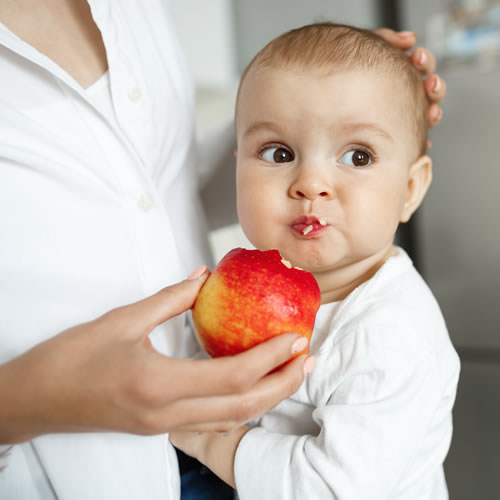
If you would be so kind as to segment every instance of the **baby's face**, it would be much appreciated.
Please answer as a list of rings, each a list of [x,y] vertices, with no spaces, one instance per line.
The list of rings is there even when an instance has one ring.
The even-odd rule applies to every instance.
[[[408,124],[403,118],[404,105],[388,75],[373,72],[345,71],[327,76],[289,70],[263,68],[250,71],[241,89],[236,121],[238,142],[237,173],[238,214],[243,229],[250,241],[261,250],[275,248],[293,264],[319,275],[355,268],[358,263],[391,252],[395,231],[401,219],[407,194],[410,164],[415,153]]]

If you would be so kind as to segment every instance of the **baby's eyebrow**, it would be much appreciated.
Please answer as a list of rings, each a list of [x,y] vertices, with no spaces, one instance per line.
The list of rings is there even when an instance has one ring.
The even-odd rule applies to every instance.
[[[263,129],[268,130],[275,132],[279,134],[281,131],[279,127],[276,123],[269,121],[259,121],[251,124],[243,133],[243,137],[247,137]]]
[[[351,133],[355,132],[361,129],[366,130],[372,132],[381,137],[391,142],[394,142],[394,140],[390,133],[383,129],[382,127],[375,123],[367,122],[350,122],[342,124],[342,127],[346,132]]]

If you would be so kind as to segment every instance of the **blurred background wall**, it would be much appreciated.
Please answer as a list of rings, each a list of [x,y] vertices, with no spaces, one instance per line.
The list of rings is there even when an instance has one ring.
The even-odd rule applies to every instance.
[[[441,305],[454,343],[462,360],[462,371],[454,414],[455,433],[445,467],[452,500],[500,500],[500,321],[500,232],[497,218],[500,214],[500,161],[497,151],[500,140],[500,2],[489,0],[352,0],[345,2],[338,0],[172,0],[177,28],[195,78],[197,90],[197,124],[200,137],[216,127],[231,120],[238,77],[253,55],[273,37],[291,28],[319,20],[330,20],[370,28],[388,26],[417,32],[420,45],[430,47],[440,58],[439,74],[447,81],[448,88],[442,124],[430,133],[433,144],[430,154],[434,163],[434,181],[426,199],[410,226],[404,228],[400,236]],[[212,242],[217,259],[232,247],[249,245],[237,224],[212,231]]]

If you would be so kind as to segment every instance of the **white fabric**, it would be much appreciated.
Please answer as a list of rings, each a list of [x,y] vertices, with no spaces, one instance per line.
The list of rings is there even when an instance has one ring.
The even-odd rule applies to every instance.
[[[109,67],[109,97],[95,101],[92,87],[86,91],[50,59],[32,48],[0,24],[0,233],[2,237],[0,248],[0,363],[5,362],[64,329],[93,318],[114,307],[135,301],[183,278],[200,263],[210,264],[206,228],[199,202],[195,168],[197,161],[194,145],[192,86],[170,24],[164,0],[151,0],[147,2],[91,0],[92,14],[103,36]],[[176,458],[166,436],[142,437],[108,433],[74,435],[47,435],[11,449],[0,477],[0,498],[11,499],[176,499],[180,493]],[[183,316],[157,329],[152,335],[153,344],[165,354],[188,356],[194,351],[196,343],[185,335]],[[114,117],[110,115],[110,98]]]
[[[85,90],[86,95],[91,104],[112,122],[113,127],[119,129],[120,127],[115,115],[111,90],[109,74],[107,70],[101,77]]]
[[[261,419],[260,425],[246,434],[238,447],[235,464],[235,476],[240,499],[279,500],[327,500],[443,500],[448,497],[442,464],[449,448],[452,432],[452,411],[459,372],[459,359],[451,343],[438,305],[403,250],[388,261],[373,278],[355,290],[342,302],[320,306],[310,351],[318,357],[315,369],[295,395],[283,402]]]

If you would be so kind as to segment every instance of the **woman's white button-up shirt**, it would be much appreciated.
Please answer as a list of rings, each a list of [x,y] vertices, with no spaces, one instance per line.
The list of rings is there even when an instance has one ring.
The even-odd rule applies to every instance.
[[[89,94],[56,64],[0,25],[0,363],[5,362],[66,328],[91,319],[116,306],[133,302],[181,279],[198,264],[209,263],[206,229],[198,198],[193,123],[193,90],[163,1],[158,0],[118,2],[95,0],[89,2],[105,45],[109,68],[110,107],[98,107]],[[170,499],[179,497],[179,485],[176,458],[166,436],[146,437],[102,433],[47,435],[11,448],[6,467],[0,474],[0,497],[7,499]],[[191,355],[195,344],[184,332],[184,317],[158,328],[151,336],[155,347],[169,355]]]

